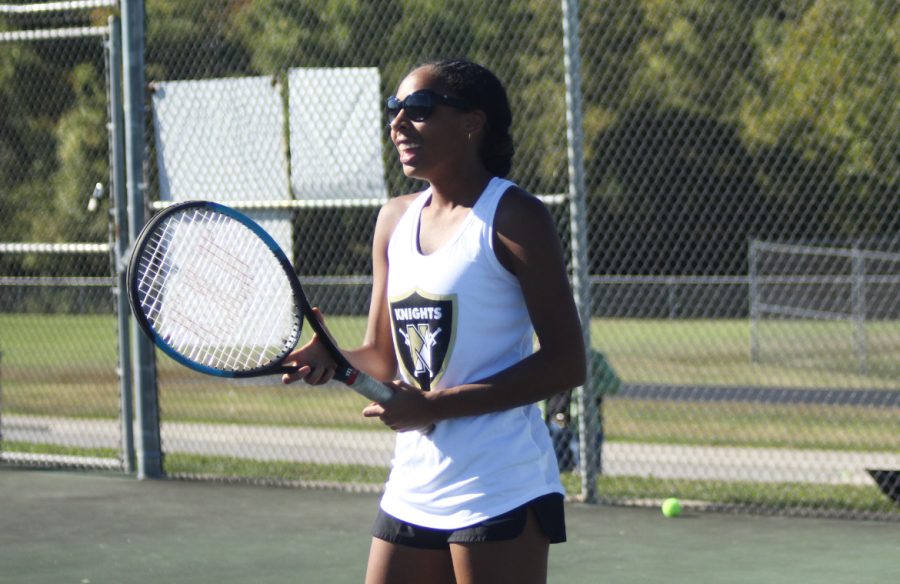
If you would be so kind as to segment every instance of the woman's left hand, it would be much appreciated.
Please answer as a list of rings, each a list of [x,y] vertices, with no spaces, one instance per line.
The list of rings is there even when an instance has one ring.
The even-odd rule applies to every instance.
[[[372,418],[376,417],[393,430],[399,432],[418,430],[432,426],[437,420],[433,410],[433,404],[428,398],[428,393],[402,381],[397,380],[388,384],[396,393],[387,404],[372,403],[363,410],[363,416]]]

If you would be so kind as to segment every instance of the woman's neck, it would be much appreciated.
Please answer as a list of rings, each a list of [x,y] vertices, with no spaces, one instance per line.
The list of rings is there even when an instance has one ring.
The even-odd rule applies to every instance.
[[[456,174],[443,180],[437,180],[430,182],[432,190],[431,205],[437,207],[452,207],[461,206],[472,207],[493,177],[486,169],[481,168],[470,173],[464,174]]]

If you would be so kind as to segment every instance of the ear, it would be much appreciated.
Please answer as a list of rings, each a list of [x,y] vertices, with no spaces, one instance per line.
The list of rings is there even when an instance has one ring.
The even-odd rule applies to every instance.
[[[463,125],[464,131],[474,137],[482,135],[487,123],[486,114],[481,110],[473,110],[466,113],[466,119]]]

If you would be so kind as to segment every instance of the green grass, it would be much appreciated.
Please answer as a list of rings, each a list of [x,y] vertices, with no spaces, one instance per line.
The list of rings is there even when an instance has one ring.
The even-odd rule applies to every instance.
[[[342,386],[310,387],[302,384],[282,385],[276,380],[273,385],[259,386],[245,386],[230,382],[221,382],[216,385],[210,385],[207,379],[175,384],[167,377],[160,376],[161,389],[160,398],[161,408],[165,419],[206,423],[252,424],[338,428],[345,429],[377,429],[377,425],[371,420],[362,417],[360,412],[369,403],[365,398]]]
[[[94,448],[72,447],[55,444],[49,444],[15,441],[4,440],[1,444],[3,451],[31,454],[41,454],[99,458],[116,459],[121,455],[117,449],[107,448]]]
[[[115,366],[117,358],[116,322],[112,316],[102,315],[60,315],[0,314],[0,351],[4,352],[2,364],[5,378],[8,370],[24,369],[60,371],[89,371],[101,367]]]
[[[373,466],[305,463],[281,461],[259,461],[226,457],[183,454],[167,454],[164,459],[164,470],[169,475],[209,476],[218,478],[255,479],[263,477],[268,479],[289,482],[335,483],[373,487],[378,487],[386,481],[388,474],[388,468]]]
[[[745,446],[900,451],[900,414],[894,409],[825,406],[722,403],[705,404],[611,399],[604,406],[606,438],[619,441]],[[898,378],[779,363],[752,364],[749,360],[749,323],[735,320],[607,320],[592,322],[593,343],[603,351],[621,378],[630,383],[702,384],[798,387],[899,387]],[[119,412],[114,318],[106,316],[32,315],[0,314],[0,348],[3,352],[0,386],[4,414],[115,418]],[[189,371],[161,355],[158,360],[162,419],[169,421],[310,426],[373,429],[373,423],[358,414],[367,401],[347,389],[281,385],[277,377],[252,383],[214,379]],[[827,361],[829,338],[844,333],[838,323],[778,323],[783,335],[817,340]],[[352,345],[362,335],[362,317],[329,317],[329,325],[341,344]],[[871,323],[882,347],[900,342],[900,322]],[[894,368],[900,366],[900,346],[892,355]]]
[[[868,324],[871,374],[859,375],[848,339],[853,332],[841,323],[780,322],[762,325],[763,363],[750,363],[750,323],[736,320],[594,320],[593,345],[603,352],[625,383],[844,388],[900,388],[900,321]],[[836,406],[723,403],[694,403],[608,399],[603,403],[606,440],[670,444],[807,448],[900,452],[900,413],[895,409]],[[116,419],[119,409],[115,323],[110,316],[33,315],[0,314],[0,394],[3,415],[36,415]],[[277,378],[249,383],[215,379],[189,371],[160,354],[158,362],[162,420],[169,421],[374,429],[378,426],[358,414],[367,401],[348,389],[281,385]],[[874,487],[830,485],[749,483],[600,476],[597,489],[603,501],[638,503],[662,499],[672,495],[709,504],[774,509],[785,508],[895,513],[899,511]],[[368,488],[383,483],[388,469],[357,465],[329,465],[167,453],[164,462],[167,474],[311,483],[336,482]],[[5,451],[116,458],[118,451],[3,441]],[[362,336],[363,318],[329,317],[329,325],[340,343],[351,346]],[[580,477],[567,473],[563,478],[569,493],[580,493]]]
[[[594,319],[591,330],[594,347],[605,354],[622,379],[630,383],[773,386],[784,387],[897,388],[900,374],[900,321],[871,322],[866,325],[869,342],[869,375],[859,375],[851,341],[853,332],[851,324],[835,322],[781,321],[761,324],[763,363],[750,362],[750,323],[745,320],[694,320]],[[33,381],[64,379],[68,382],[90,382],[113,378],[117,351],[114,319],[109,316],[96,316],[0,314],[0,351],[4,352],[2,365],[4,380],[27,378]],[[327,321],[341,345],[353,345],[362,337],[364,318],[332,316]]]
[[[806,509],[822,511],[863,512],[891,515],[900,514],[900,507],[892,503],[874,486],[823,485],[800,483],[763,483],[668,479],[649,477],[618,477],[600,476],[597,481],[597,493],[602,501],[620,504],[650,504],[674,495],[685,501],[706,505],[738,506],[771,510]],[[230,457],[183,454],[167,454],[164,459],[164,470],[168,476],[197,476],[223,479],[280,481],[285,483],[340,484],[352,488],[377,489],[387,480],[388,468],[375,466],[302,463],[282,461],[260,461]],[[119,453],[110,449],[88,449],[16,442],[3,442],[4,451],[106,458],[116,458]],[[567,493],[577,495],[581,492],[580,475],[565,472],[562,477]]]
[[[601,501],[622,504],[654,504],[669,497],[677,497],[689,503],[763,509],[767,511],[790,510],[804,510],[831,511],[844,513],[865,512],[895,516],[900,515],[900,506],[893,503],[874,486],[826,485],[803,483],[770,483],[665,479],[650,477],[619,477],[599,476],[597,483],[597,493]],[[580,476],[568,472],[562,478],[568,493],[580,493]]]
[[[647,443],[762,447],[804,449],[829,449],[849,451],[877,451],[900,452],[900,412],[896,409],[842,406],[733,403],[696,403],[614,399],[603,402],[605,440]]]
[[[593,346],[604,353],[621,378],[630,383],[686,385],[707,385],[860,389],[871,388],[900,388],[900,321],[866,323],[869,346],[869,375],[860,375],[852,344],[853,332],[851,324],[835,322],[783,321],[760,324],[761,362],[755,363],[750,360],[751,336],[749,320],[691,320],[595,319],[591,328]]]

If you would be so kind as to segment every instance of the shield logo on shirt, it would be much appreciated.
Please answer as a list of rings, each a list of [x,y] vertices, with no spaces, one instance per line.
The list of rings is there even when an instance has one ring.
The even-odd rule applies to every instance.
[[[420,389],[429,391],[443,374],[450,357],[455,339],[457,311],[457,298],[455,294],[446,296],[432,295],[417,290],[406,296],[389,300],[393,339],[400,364],[409,378],[414,379]]]

